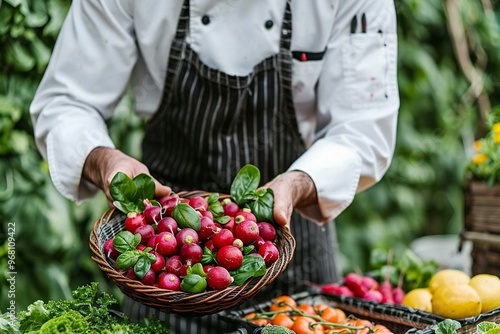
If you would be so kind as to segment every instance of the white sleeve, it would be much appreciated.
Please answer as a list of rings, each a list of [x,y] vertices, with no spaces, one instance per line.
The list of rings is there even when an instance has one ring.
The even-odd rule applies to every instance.
[[[301,214],[317,222],[326,222],[335,218],[351,203],[355,195],[371,186],[380,180],[389,167],[394,152],[399,101],[399,95],[397,81],[397,51],[396,18],[394,4],[391,0],[367,0],[362,2],[340,1],[336,23],[331,35],[317,89],[318,106],[317,133],[314,143],[303,155],[292,164],[289,170],[301,170],[308,174],[315,183],[318,196],[318,205],[314,205],[301,210]],[[367,33],[361,33],[361,18],[363,12],[367,20]],[[351,34],[351,20],[357,15],[357,31]]]
[[[80,178],[86,157],[95,147],[114,147],[108,133],[106,122],[112,115],[115,107],[125,90],[137,56],[132,20],[127,1],[95,0],[74,0],[59,35],[48,67],[40,84],[30,107],[36,142],[43,157],[47,160],[52,181],[59,192],[73,201],[80,202],[94,195],[97,191],[96,187]]]

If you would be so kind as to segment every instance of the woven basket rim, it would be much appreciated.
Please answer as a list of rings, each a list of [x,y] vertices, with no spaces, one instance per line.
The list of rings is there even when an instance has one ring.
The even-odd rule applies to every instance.
[[[100,218],[96,220],[90,235],[89,245],[92,254],[91,258],[98,266],[119,288],[124,294],[141,303],[151,307],[166,311],[181,313],[197,314],[202,315],[215,313],[236,306],[257,293],[265,286],[272,282],[286,269],[292,258],[295,250],[296,242],[288,228],[275,225],[278,241],[280,255],[277,261],[268,268],[263,276],[250,279],[240,286],[230,286],[223,290],[211,290],[201,293],[189,293],[181,291],[172,291],[153,286],[148,286],[124,276],[114,268],[103,252],[103,246],[105,241],[100,238],[103,228],[111,221],[124,214],[116,208],[111,208],[104,212]],[[190,197],[210,193],[197,190],[186,192],[179,192],[179,197]],[[279,245],[288,248],[280,249]],[[229,195],[221,195],[221,197]]]

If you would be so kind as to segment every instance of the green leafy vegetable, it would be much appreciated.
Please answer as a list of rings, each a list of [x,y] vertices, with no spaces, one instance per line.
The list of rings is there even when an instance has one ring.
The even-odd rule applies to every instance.
[[[203,265],[200,263],[196,263],[196,264],[187,268],[187,275],[196,274],[204,278],[208,277],[207,276],[207,275],[203,269]]]
[[[229,272],[234,280],[232,284],[235,285],[242,285],[249,279],[253,277],[259,277],[264,275],[266,271],[266,267],[263,258],[249,255],[244,255],[242,265],[237,270]]]
[[[184,228],[191,228],[195,230],[195,231],[199,231],[201,226],[201,222],[199,214],[192,207],[185,203],[180,203],[176,205],[172,212],[172,216],[178,223],[179,227]]]
[[[209,248],[205,247],[203,249],[203,254],[201,262],[203,264],[208,264],[215,261],[216,257],[216,254],[211,251],[210,250]]]
[[[153,180],[148,174],[141,174],[131,179],[129,176],[122,172],[118,172],[113,178],[110,184],[110,191],[111,195],[114,200],[113,204],[121,211],[125,213],[132,212],[141,212],[145,209],[144,200],[154,198],[155,192],[155,185]]]
[[[499,332],[500,330],[500,324],[488,321],[484,321],[477,325],[477,334],[489,334],[494,332],[498,330]]]
[[[129,231],[123,230],[125,231],[120,231],[115,237],[113,241],[113,245],[115,249],[121,253],[123,253],[130,250],[135,250],[137,246],[140,243],[141,239],[141,235],[138,233],[134,235]]]
[[[76,311],[71,310],[61,315],[51,319],[46,322],[42,325],[40,329],[39,334],[53,334],[57,333],[64,334],[70,334],[79,333],[83,334],[88,332],[89,326],[86,320],[80,313]]]
[[[445,320],[438,323],[435,332],[435,334],[457,334],[457,330],[461,328],[461,324],[458,321],[450,319],[445,319]]]
[[[113,245],[117,251],[121,253],[116,260],[116,268],[123,270],[133,267],[135,275],[140,279],[142,279],[150,269],[152,263],[156,262],[156,255],[149,253],[153,248],[148,247],[143,250],[137,250],[136,248],[139,244],[141,240],[141,235],[138,233],[134,235],[129,231],[124,231],[120,231],[115,237],[113,241]]]

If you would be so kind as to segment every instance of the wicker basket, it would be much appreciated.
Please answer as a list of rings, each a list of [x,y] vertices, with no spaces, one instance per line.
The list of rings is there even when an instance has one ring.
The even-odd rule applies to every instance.
[[[124,229],[124,221],[126,217],[123,213],[116,209],[110,209],[104,213],[102,217],[97,220],[90,235],[90,248],[93,255],[92,258],[106,275],[111,278],[124,294],[145,305],[165,311],[195,315],[212,314],[238,305],[256,294],[265,286],[272,282],[284,271],[291,260],[295,249],[295,240],[287,228],[276,227],[276,244],[280,254],[278,260],[271,265],[263,276],[250,279],[242,286],[231,286],[221,291],[209,291],[202,293],[189,293],[178,291],[171,291],[151,286],[144,285],[140,282],[127,278],[117,271],[108,260],[103,251],[104,243]],[[196,196],[206,196],[210,193],[197,191],[179,193],[180,197],[190,198]],[[229,197],[220,195],[220,198]]]
[[[462,236],[463,240],[470,240],[473,245],[472,254],[472,274],[476,274],[487,273],[500,276],[500,185],[489,186],[484,182],[479,182],[469,177],[464,196],[464,228],[462,232]]]

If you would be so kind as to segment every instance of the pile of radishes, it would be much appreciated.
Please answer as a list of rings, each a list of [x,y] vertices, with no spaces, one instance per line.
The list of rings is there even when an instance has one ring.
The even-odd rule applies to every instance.
[[[321,291],[324,293],[359,298],[372,301],[379,303],[396,304],[401,304],[406,294],[400,286],[393,286],[388,279],[385,279],[380,283],[372,277],[355,273],[350,273],[345,276],[342,284],[334,283],[326,284],[321,286]]]
[[[129,212],[124,222],[124,230],[104,243],[104,253],[114,264],[115,268],[128,278],[140,281],[144,284],[170,290],[197,293],[209,290],[222,290],[231,285],[241,285],[249,278],[263,275],[267,267],[271,266],[279,257],[278,249],[275,244],[276,238],[276,230],[272,223],[266,222],[258,222],[254,214],[248,209],[241,208],[229,198],[220,201],[217,193],[207,197],[180,198],[176,193],[154,201],[143,200],[145,208],[141,213]]]

